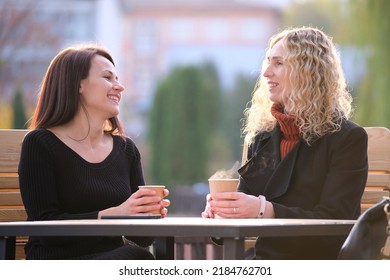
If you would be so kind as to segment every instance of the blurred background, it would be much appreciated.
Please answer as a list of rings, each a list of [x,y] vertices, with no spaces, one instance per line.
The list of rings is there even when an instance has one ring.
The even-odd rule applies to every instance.
[[[218,170],[231,168],[236,161],[240,161],[243,141],[241,134],[243,111],[249,102],[269,38],[286,27],[310,26],[319,28],[331,36],[339,49],[350,92],[354,95],[355,105],[354,121],[363,126],[390,126],[390,95],[386,93],[390,86],[390,52],[388,48],[390,25],[390,1],[385,0],[141,0],[0,0],[0,128],[26,128],[34,108],[41,80],[51,60],[59,50],[72,44],[91,42],[103,45],[113,54],[120,80],[127,87],[122,97],[120,118],[123,122],[127,133],[136,143],[141,151],[146,182],[150,184],[164,184],[171,190],[170,215],[199,215],[203,209],[208,188],[207,179]]]

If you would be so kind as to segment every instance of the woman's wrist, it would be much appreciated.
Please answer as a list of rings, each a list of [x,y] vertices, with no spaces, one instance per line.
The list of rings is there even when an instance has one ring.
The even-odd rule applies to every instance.
[[[97,219],[101,219],[102,216],[116,215],[115,207],[110,207],[112,208],[108,208],[100,211],[98,213]]]

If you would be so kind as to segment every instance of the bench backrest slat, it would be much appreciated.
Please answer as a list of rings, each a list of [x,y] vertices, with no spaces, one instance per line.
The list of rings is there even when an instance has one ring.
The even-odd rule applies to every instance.
[[[362,213],[369,207],[381,201],[383,196],[389,196],[390,188],[390,130],[384,127],[365,127],[368,134],[368,148],[367,152],[368,156],[369,171],[365,191],[362,198]]]
[[[18,164],[20,156],[20,150],[24,135],[28,132],[28,130],[16,129],[0,129],[0,173],[13,173],[17,172]]]

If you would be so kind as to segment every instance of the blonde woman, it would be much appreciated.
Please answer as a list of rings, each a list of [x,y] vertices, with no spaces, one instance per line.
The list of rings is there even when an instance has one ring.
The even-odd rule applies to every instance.
[[[244,128],[245,142],[248,148],[245,154],[247,160],[240,170],[239,193],[223,193],[209,196],[203,217],[212,218],[215,214],[227,218],[275,218],[356,219],[360,213],[360,202],[367,177],[367,134],[363,128],[349,120],[352,98],[346,89],[346,85],[338,54],[331,38],[318,29],[305,27],[285,30],[271,38],[262,71],[254,91],[250,107],[246,109],[246,120]],[[260,259],[335,259],[345,237],[323,238],[306,236],[301,238],[257,238],[255,258]]]

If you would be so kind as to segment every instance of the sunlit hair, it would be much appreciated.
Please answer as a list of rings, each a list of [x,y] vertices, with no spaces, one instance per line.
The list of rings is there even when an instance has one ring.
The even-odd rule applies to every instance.
[[[331,38],[316,28],[303,27],[292,29],[286,29],[271,38],[265,59],[262,66],[262,74],[268,65],[268,57],[273,46],[281,40],[288,54],[284,62],[290,74],[289,79],[291,86],[291,93],[286,98],[285,104],[288,104],[288,113],[294,116],[302,138],[309,146],[311,141],[324,135],[338,131],[342,120],[350,116],[352,109],[352,97],[348,91],[338,52]],[[251,144],[257,133],[272,130],[276,124],[276,120],[271,114],[272,101],[270,101],[266,78],[261,74],[257,81],[250,105],[244,112],[246,117],[243,131],[246,143]]]
[[[97,55],[103,56],[115,66],[112,56],[103,48],[96,45],[86,44],[88,45],[79,45],[66,48],[57,54],[51,62],[43,79],[38,96],[38,101],[33,115],[31,120],[30,129],[49,128],[68,123],[75,115],[80,106],[85,113],[88,120],[89,117],[87,112],[80,100],[80,95],[79,90],[81,80],[88,78],[92,58]],[[117,116],[107,119],[105,126],[105,132],[113,134],[124,135],[123,127]]]

